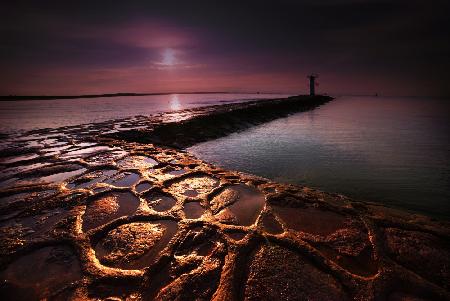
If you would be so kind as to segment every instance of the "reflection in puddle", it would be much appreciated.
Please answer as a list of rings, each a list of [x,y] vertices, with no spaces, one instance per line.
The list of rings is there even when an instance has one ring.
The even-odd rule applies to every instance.
[[[55,195],[59,192],[56,190],[45,190],[43,191],[25,192],[1,197],[0,202],[0,204],[11,204],[20,201],[38,201],[48,197],[50,197]]]
[[[346,219],[344,216],[330,211],[317,209],[312,207],[302,208],[272,206],[274,211],[286,224],[290,228],[299,231],[320,235],[328,235],[333,233],[340,229],[344,228]]]
[[[45,211],[38,215],[26,217],[16,218],[9,220],[5,222],[0,225],[0,232],[4,233],[8,233],[16,238],[25,237],[30,237],[35,238],[50,231],[56,224],[69,215],[68,211],[60,209]]]
[[[104,180],[108,177],[111,176],[116,173],[116,170],[108,169],[106,170],[100,170],[89,173],[79,178],[68,184],[67,183],[67,188],[74,189],[78,189],[90,187],[97,183],[98,183]]]
[[[242,240],[245,237],[246,233],[242,232],[230,232],[226,234],[231,238],[236,241]]]
[[[280,223],[276,220],[272,214],[267,214],[269,215],[264,215],[261,220],[261,222],[263,229],[267,232],[271,234],[279,234],[283,232],[283,229]]]
[[[117,187],[129,187],[135,184],[140,178],[140,177],[137,173],[123,172],[125,173],[120,173],[116,175],[112,178],[104,182],[113,185]]]
[[[147,200],[149,207],[155,210],[156,211],[161,212],[169,210],[176,204],[176,200],[172,197],[168,195],[158,192],[153,192],[146,195],[145,194],[145,199]]]
[[[48,183],[59,183],[64,181],[74,176],[79,175],[85,172],[88,169],[82,168],[77,170],[66,172],[64,172],[53,174],[52,175],[40,178],[43,182]]]
[[[184,205],[184,209],[183,210],[185,214],[186,218],[191,219],[195,219],[200,218],[203,214],[205,210],[204,209],[200,204],[199,202],[189,202]]]
[[[81,149],[67,152],[59,157],[63,159],[77,157],[81,155],[87,155],[98,152],[103,151],[112,151],[113,149],[107,146],[95,146],[97,147],[93,147],[85,148]]]
[[[153,186],[148,182],[144,182],[139,184],[135,187],[136,192],[140,193],[145,191],[151,188]]]
[[[26,154],[28,155],[15,156],[4,158],[0,160],[0,163],[5,164],[17,163],[16,162],[31,160],[40,156],[36,154]]]
[[[83,217],[83,230],[86,231],[107,223],[119,217],[129,215],[135,212],[139,205],[139,199],[129,192],[113,192],[99,198],[91,202],[87,206],[86,211]]]
[[[216,218],[225,223],[230,223],[248,226],[254,223],[264,207],[265,201],[264,195],[256,189],[246,185],[235,185],[226,189],[211,201],[213,208],[220,208],[231,203],[228,207],[220,211],[216,216]]]
[[[167,174],[169,174],[175,176],[182,175],[186,173],[188,171],[184,169],[179,169],[177,170],[172,170],[167,172]]]

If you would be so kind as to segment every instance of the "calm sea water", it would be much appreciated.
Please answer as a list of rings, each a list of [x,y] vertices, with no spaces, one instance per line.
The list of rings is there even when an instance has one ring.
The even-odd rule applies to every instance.
[[[312,186],[326,191],[342,193],[359,199],[382,202],[389,205],[427,214],[444,219],[450,219],[450,104],[448,100],[424,98],[340,97],[335,100],[313,111],[300,113],[259,126],[216,140],[196,145],[188,149],[204,160],[215,163],[229,169],[240,170],[272,179],[276,181]]]
[[[149,115],[161,112],[205,106],[224,103],[240,102],[245,100],[271,98],[284,97],[289,96],[284,94],[172,94],[168,95],[136,96],[116,97],[87,98],[62,100],[5,101],[0,101],[0,132],[10,132],[20,130],[27,130],[43,128],[54,128],[63,126],[84,124],[134,116],[139,115]]]

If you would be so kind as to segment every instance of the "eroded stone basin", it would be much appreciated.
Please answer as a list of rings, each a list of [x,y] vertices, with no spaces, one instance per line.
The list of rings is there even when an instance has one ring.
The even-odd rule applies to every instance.
[[[135,188],[136,192],[141,193],[151,188],[152,186],[152,184],[148,182],[142,182],[137,185],[136,186]]]
[[[183,195],[187,197],[203,197],[210,192],[219,185],[219,181],[213,177],[200,175],[196,175],[194,176],[185,178],[172,184],[170,188],[173,191],[178,194]]]
[[[118,173],[109,179],[104,182],[113,185],[117,187],[129,187],[135,184],[141,178],[138,174],[130,172],[121,172],[123,173]]]
[[[139,199],[129,192],[111,192],[113,193],[108,193],[88,203],[86,210],[83,216],[83,221],[82,226],[84,231],[92,229],[107,223],[119,217],[129,215],[135,212],[139,205]]]
[[[265,196],[255,188],[242,184],[228,187],[218,195],[212,199],[210,203],[213,212],[220,211],[216,214],[216,218],[221,222],[241,225],[246,226],[252,225],[256,220],[265,205]],[[225,209],[220,210],[221,208]]]
[[[169,210],[176,204],[176,199],[169,195],[161,192],[150,192],[146,194],[145,193],[144,197],[147,201],[149,207],[155,210],[155,211],[162,212]]]
[[[138,156],[132,155],[134,156],[129,156],[119,161],[117,164],[120,168],[129,169],[143,169],[150,168],[158,164],[159,163],[155,160],[149,157],[143,156]]]
[[[163,220],[152,222],[136,222],[122,225],[108,232],[95,246],[95,253],[100,262],[105,265],[125,269],[137,269],[149,266],[154,263],[160,253],[167,245],[171,239],[175,234],[177,230],[177,225],[175,221]]]

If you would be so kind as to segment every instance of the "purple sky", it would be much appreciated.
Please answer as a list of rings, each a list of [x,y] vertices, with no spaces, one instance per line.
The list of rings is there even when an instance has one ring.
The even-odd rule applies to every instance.
[[[313,72],[320,74],[318,92],[335,93],[409,95],[450,95],[450,50],[448,16],[450,1],[397,1],[341,0],[315,1],[173,1],[93,1],[13,1],[1,4],[2,15],[0,26],[2,40],[0,44],[0,94],[71,94],[137,92],[202,91],[276,92],[305,93],[307,89],[306,74]]]

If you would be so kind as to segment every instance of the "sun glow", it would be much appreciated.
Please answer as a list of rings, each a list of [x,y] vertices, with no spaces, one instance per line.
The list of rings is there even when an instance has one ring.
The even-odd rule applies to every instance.
[[[176,62],[175,51],[173,50],[174,49],[168,48],[163,51],[163,57],[162,64],[168,66],[172,66],[176,64]]]

